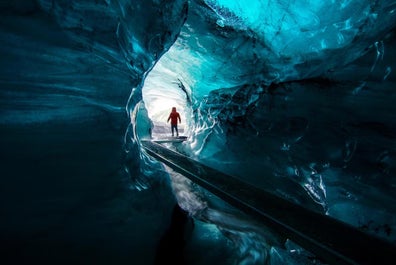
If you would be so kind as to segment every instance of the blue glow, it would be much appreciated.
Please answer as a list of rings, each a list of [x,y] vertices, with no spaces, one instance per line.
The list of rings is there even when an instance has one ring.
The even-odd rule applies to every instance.
[[[20,260],[43,264],[71,263],[152,264],[161,235],[167,230],[172,208],[177,201],[197,221],[187,250],[195,264],[312,264],[316,262],[302,248],[257,224],[254,220],[149,156],[142,148],[141,141],[170,135],[170,126],[166,121],[171,108],[175,106],[181,114],[180,130],[188,137],[186,141],[163,143],[166,147],[299,205],[332,217],[392,242],[396,240],[396,140],[395,47],[396,4],[394,0],[290,0],[203,0],[135,0],[92,1],[88,0],[2,1],[0,11],[0,115],[2,163],[1,208],[0,234],[5,242],[3,252],[17,264]]]

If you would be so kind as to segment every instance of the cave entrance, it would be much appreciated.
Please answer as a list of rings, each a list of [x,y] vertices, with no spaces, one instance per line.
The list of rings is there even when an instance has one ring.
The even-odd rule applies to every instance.
[[[172,66],[177,65],[166,53],[156,64],[147,76],[142,91],[143,101],[148,112],[148,116],[151,120],[153,125],[151,133],[154,140],[171,136],[171,127],[167,120],[172,108],[175,106],[181,117],[181,122],[178,126],[179,134],[181,136],[187,136],[190,127],[191,117],[190,90],[187,86],[180,71],[174,70]]]

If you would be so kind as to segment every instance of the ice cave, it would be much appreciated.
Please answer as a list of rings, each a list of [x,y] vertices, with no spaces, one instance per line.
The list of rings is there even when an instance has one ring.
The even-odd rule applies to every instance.
[[[394,264],[396,257],[396,38],[396,2],[391,0],[39,0],[0,0],[0,129],[1,157],[0,264],[98,264],[125,265],[174,264],[197,265],[219,264],[226,265]],[[171,137],[171,128],[167,118],[172,107],[176,107],[180,115],[179,134],[185,138]]]

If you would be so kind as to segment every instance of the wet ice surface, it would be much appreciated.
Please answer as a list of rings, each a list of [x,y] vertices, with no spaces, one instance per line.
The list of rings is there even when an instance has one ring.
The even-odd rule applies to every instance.
[[[168,97],[173,100],[155,120],[160,121],[174,103],[184,107],[183,132],[189,138],[180,150],[220,170],[228,171],[262,187],[278,184],[276,192],[290,199],[296,199],[295,189],[283,179],[291,180],[316,202],[326,209],[327,213],[369,232],[394,240],[395,138],[394,95],[394,39],[383,37],[394,25],[394,3],[390,1],[347,1],[332,5],[315,1],[309,4],[257,1],[242,5],[237,1],[190,1],[188,14],[183,1],[133,1],[37,1],[2,2],[0,25],[0,80],[1,164],[3,169],[1,191],[3,217],[0,221],[1,255],[14,263],[36,261],[44,263],[121,263],[148,264],[153,259],[157,243],[167,227],[174,200],[167,175],[153,160],[144,160],[128,130],[134,131],[128,115],[142,98],[142,89],[161,99]],[[260,263],[270,255],[272,264],[283,263],[293,264],[287,252],[290,246],[266,245],[268,239],[252,231],[251,219],[239,220],[238,214],[202,190],[191,191],[210,203],[208,219],[198,218],[189,247],[191,264],[208,263],[202,256],[220,260],[230,251],[235,254],[229,264],[246,261]],[[310,77],[323,77],[342,81],[346,97],[340,97],[323,82],[319,87],[304,90],[304,80],[296,87],[282,88],[282,82],[303,80]],[[170,128],[165,124],[153,128],[153,135],[170,134]],[[240,87],[253,84],[262,88],[250,93],[241,93]],[[264,165],[272,180],[255,177]],[[156,169],[147,174],[140,167],[147,162]],[[153,65],[154,81],[142,80]],[[271,92],[267,86],[273,81],[280,86]],[[249,148],[241,148],[241,136]],[[247,118],[248,123],[240,124],[241,118]],[[367,56],[348,64],[367,52]],[[275,107],[272,112],[266,112],[268,106]],[[254,109],[256,99],[261,103]]]

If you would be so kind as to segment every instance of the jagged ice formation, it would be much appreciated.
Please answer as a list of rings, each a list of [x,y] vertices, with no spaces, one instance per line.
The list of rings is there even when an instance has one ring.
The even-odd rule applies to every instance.
[[[169,134],[166,119],[171,107],[176,105],[182,114],[182,129],[189,139],[181,145],[169,146],[195,159],[296,203],[346,222],[373,235],[395,243],[396,134],[394,81],[396,4],[392,1],[231,1],[197,0],[103,1],[19,0],[0,3],[1,160],[2,172],[1,199],[3,203],[0,235],[3,248],[2,256],[5,261],[77,262],[148,264],[152,262],[157,242],[167,225],[175,200],[194,217],[197,223],[188,251],[190,264],[206,264],[220,261],[224,264],[305,264],[316,261],[292,242],[284,242],[264,227],[260,227],[251,220],[142,153],[138,140],[148,137],[149,128],[154,138]]]

